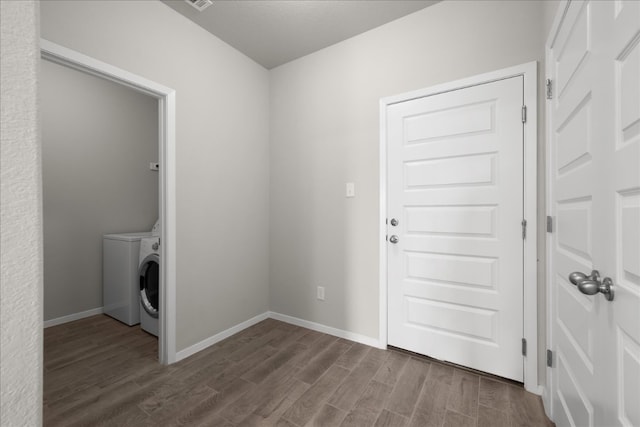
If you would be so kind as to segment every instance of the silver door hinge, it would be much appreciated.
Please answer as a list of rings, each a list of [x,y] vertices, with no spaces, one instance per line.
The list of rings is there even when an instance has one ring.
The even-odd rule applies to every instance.
[[[522,355],[525,356],[527,355],[527,342],[525,338],[522,338]]]
[[[552,233],[553,231],[553,217],[551,216],[547,216],[546,219],[546,230],[548,233]]]
[[[545,86],[546,84],[546,98],[548,99],[552,99],[553,95],[552,86],[552,80],[550,79],[546,79]]]
[[[526,106],[522,106],[522,123],[526,123],[527,115],[527,108]]]
[[[552,367],[553,365],[553,353],[551,350],[547,349],[546,354],[546,363],[548,367]]]
[[[522,229],[522,238],[523,240],[526,239],[526,235],[527,223],[526,219],[523,219],[521,223]]]

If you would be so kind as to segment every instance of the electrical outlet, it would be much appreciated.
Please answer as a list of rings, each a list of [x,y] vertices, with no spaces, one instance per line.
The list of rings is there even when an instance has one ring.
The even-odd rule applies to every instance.
[[[320,300],[324,301],[325,299],[325,288],[321,286],[318,286],[317,289],[317,299]]]

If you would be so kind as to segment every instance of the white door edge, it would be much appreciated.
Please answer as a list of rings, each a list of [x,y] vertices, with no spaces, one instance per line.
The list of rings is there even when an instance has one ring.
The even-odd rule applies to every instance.
[[[526,390],[539,395],[544,389],[538,384],[537,271],[537,234],[536,230],[537,218],[537,61],[527,63],[434,86],[380,99],[380,140],[379,144],[380,160],[379,167],[380,185],[379,252],[379,339],[380,347],[386,347],[388,342],[387,325],[387,248],[386,236],[387,232],[386,222],[387,214],[387,157],[386,112],[388,106],[397,103],[517,76],[524,76],[524,100],[527,107],[527,117],[524,129],[524,213],[528,226],[527,236],[524,242],[524,250],[523,335],[527,342],[527,355],[524,359],[524,385]]]
[[[159,214],[162,230],[160,289],[159,339],[159,359],[162,364],[170,364],[176,362],[176,200],[175,129],[176,115],[174,90],[145,78],[47,40],[40,39],[41,58],[129,87],[159,100],[159,171],[160,177],[159,181],[160,205]]]
[[[551,316],[553,293],[551,288],[553,273],[553,259],[552,255],[553,243],[553,234],[551,237],[546,239],[546,264],[545,289],[546,299],[545,303],[546,323],[546,349],[553,349],[553,330],[552,326],[553,320]],[[551,148],[552,134],[552,117],[551,100],[547,99],[545,111],[545,134],[546,138],[545,151],[545,194],[547,214],[550,214],[550,210],[553,203],[552,192],[552,182],[553,160]],[[553,74],[552,64],[553,60],[551,52],[551,46],[553,46],[562,22],[571,0],[563,0],[559,3],[552,26],[545,45],[545,78]],[[550,419],[553,412],[553,397],[552,393],[553,369],[546,369],[546,383],[542,398],[545,412]]]

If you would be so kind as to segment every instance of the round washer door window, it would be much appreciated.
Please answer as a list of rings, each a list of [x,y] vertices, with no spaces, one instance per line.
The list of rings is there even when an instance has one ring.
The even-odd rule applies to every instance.
[[[139,269],[140,291],[140,298],[143,309],[150,315],[155,318],[158,318],[159,296],[159,276],[160,272],[159,267],[159,258],[157,254],[150,254],[142,263]]]

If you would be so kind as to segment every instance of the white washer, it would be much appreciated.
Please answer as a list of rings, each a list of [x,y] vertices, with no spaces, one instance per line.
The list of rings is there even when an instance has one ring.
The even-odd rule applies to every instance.
[[[159,252],[160,242],[160,226],[158,220],[151,231],[151,236],[142,238],[140,242],[138,274],[138,287],[140,319],[141,328],[152,335],[158,336],[159,330],[158,313],[159,315],[160,277],[160,256]]]
[[[151,232],[109,234],[103,235],[103,301],[104,313],[130,326],[140,323],[139,288],[138,274],[139,260],[139,251],[141,239],[151,237]]]

